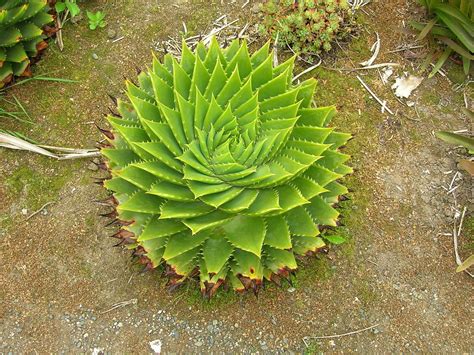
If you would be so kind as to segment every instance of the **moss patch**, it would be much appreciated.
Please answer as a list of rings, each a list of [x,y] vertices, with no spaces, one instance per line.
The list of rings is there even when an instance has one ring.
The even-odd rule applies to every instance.
[[[11,175],[6,180],[6,188],[8,196],[15,199],[20,199],[24,201],[24,207],[31,211],[38,210],[44,203],[56,200],[60,191],[69,179],[71,175],[71,171],[63,167],[59,167],[55,161],[47,160],[49,158],[44,158],[42,165],[32,165],[22,166],[13,171]]]

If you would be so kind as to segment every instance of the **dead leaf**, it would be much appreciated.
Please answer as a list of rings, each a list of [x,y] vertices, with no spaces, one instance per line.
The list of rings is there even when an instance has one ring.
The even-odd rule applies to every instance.
[[[460,161],[459,166],[463,169],[467,171],[471,176],[474,176],[474,162],[466,159],[464,159]]]
[[[411,75],[407,76],[403,75],[403,76],[396,78],[396,82],[391,86],[395,91],[395,96],[402,98],[408,98],[415,89],[420,85],[424,78],[415,77],[417,76]]]

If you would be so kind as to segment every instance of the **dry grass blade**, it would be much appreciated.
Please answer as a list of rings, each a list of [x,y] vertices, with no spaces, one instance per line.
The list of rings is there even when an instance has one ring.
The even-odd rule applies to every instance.
[[[75,149],[59,147],[44,146],[36,145],[20,138],[12,135],[0,132],[0,147],[10,149],[23,150],[46,156],[52,158],[59,160],[66,160],[82,158],[95,157],[100,155],[99,150],[95,149]],[[50,151],[56,151],[61,153],[57,154]]]
[[[256,40],[252,36],[254,33],[253,27],[248,23],[242,26],[236,23],[240,20],[238,18],[229,22],[227,14],[224,14],[211,22],[213,27],[210,31],[187,37],[183,36],[170,37],[166,40],[156,44],[155,49],[161,52],[170,53],[179,58],[181,57],[181,50],[182,42],[183,40],[190,49],[194,49],[198,42],[201,41],[208,45],[213,37],[218,38],[221,43],[230,43],[232,40],[245,38],[249,44]],[[188,31],[185,23],[183,23],[184,33],[180,33],[186,35]]]
[[[378,33],[376,33],[376,37],[377,37],[376,41],[372,47],[371,50],[373,53],[373,54],[369,60],[359,63],[364,67],[372,65],[378,56],[379,52],[380,52],[381,42],[380,37]]]
[[[363,86],[371,95],[382,107],[383,110],[388,110],[386,111],[393,115],[395,114],[386,106],[386,101],[383,101],[378,98],[375,94],[363,80],[357,74],[357,78],[359,81]]]
[[[319,66],[322,62],[321,57],[319,61],[317,64],[316,64],[306,69],[297,75],[292,79],[292,81],[296,81],[299,78],[305,74],[310,72]]]

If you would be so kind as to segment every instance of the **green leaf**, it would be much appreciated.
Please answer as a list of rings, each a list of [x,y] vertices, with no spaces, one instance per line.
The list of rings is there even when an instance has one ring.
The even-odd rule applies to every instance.
[[[328,241],[333,244],[338,245],[342,244],[346,242],[346,239],[343,237],[339,235],[325,235],[322,237]]]
[[[302,207],[298,207],[289,211],[285,216],[287,222],[289,227],[290,232],[292,235],[313,237],[319,234],[319,230],[308,212]]]
[[[275,248],[282,249],[289,249],[292,247],[289,229],[288,225],[285,219],[281,216],[267,217],[266,216],[265,220],[267,231],[265,237],[264,244]]]
[[[221,225],[229,220],[235,216],[221,211],[216,210],[204,215],[192,218],[183,220],[183,223],[191,230],[193,234],[195,234],[201,231]]]
[[[463,263],[456,268],[456,272],[461,272],[466,270],[473,265],[474,265],[474,255],[472,255],[466,259]]]
[[[201,233],[193,235],[189,232],[183,232],[171,236],[168,241],[163,257],[166,261],[176,257],[197,247],[201,245],[209,236],[207,233]]]
[[[66,6],[70,12],[72,17],[73,17],[77,16],[80,12],[80,8],[79,7],[75,2],[76,1],[66,0],[65,3]]]
[[[199,201],[189,202],[173,201],[169,200],[162,205],[160,210],[161,214],[160,218],[165,219],[174,218],[185,219],[195,217],[209,213],[215,209]]]
[[[451,144],[460,145],[466,148],[471,151],[473,151],[474,149],[474,139],[469,137],[454,133],[445,131],[439,131],[435,133],[435,135],[446,142]]]
[[[471,20],[469,24],[465,25],[458,19],[443,11],[437,9],[436,13],[440,20],[445,23],[450,30],[455,34],[457,38],[463,45],[467,47],[469,51],[474,52],[474,39],[473,34],[468,31],[465,26],[470,26],[472,31],[473,26]],[[459,12],[460,16],[462,14]],[[452,11],[452,9],[449,10]]]
[[[64,11],[65,11],[66,7],[66,4],[63,2],[57,2],[55,6],[56,12],[60,13]]]
[[[171,220],[163,220],[155,216],[150,220],[141,233],[138,238],[138,242],[145,241],[170,236],[183,231],[187,229],[185,225],[177,221]]]
[[[277,273],[283,269],[295,270],[297,268],[297,264],[293,253],[289,251],[267,247],[265,247],[265,253],[266,257],[265,263],[267,267],[275,273]]]
[[[155,214],[159,214],[161,211],[160,206],[163,202],[163,199],[153,195],[149,195],[143,192],[138,192],[129,199],[124,203],[121,203],[118,207],[118,211],[127,211],[144,213]]]
[[[435,24],[436,24],[437,20],[436,18],[433,19],[428,22],[428,23],[419,34],[417,38],[417,40],[421,40],[425,38],[429,33]]]
[[[205,262],[208,273],[218,273],[224,266],[228,261],[232,254],[234,250],[231,244],[227,240],[222,237],[218,237],[212,238],[207,239],[203,249],[203,258]]]
[[[222,227],[225,232],[226,237],[235,247],[254,254],[258,257],[260,257],[263,243],[266,231],[264,220],[259,217],[237,216]]]

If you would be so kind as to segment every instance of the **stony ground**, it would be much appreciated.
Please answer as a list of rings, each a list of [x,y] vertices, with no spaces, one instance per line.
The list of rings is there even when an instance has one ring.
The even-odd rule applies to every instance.
[[[450,185],[463,152],[434,139],[432,131],[472,129],[472,122],[461,111],[466,101],[472,103],[472,89],[456,87],[460,71],[454,64],[447,67],[448,77],[438,76],[424,80],[410,100],[416,104],[410,108],[396,100],[389,85],[382,85],[377,71],[342,71],[371,56],[369,50],[378,31],[383,47],[377,62],[391,61],[402,64],[395,76],[405,71],[416,73],[419,63],[410,51],[389,52],[414,40],[404,25],[410,16],[420,16],[412,1],[392,0],[370,4],[358,13],[362,25],[357,36],[324,59],[323,65],[312,73],[321,83],[316,99],[320,104],[336,104],[340,112],[333,125],[356,136],[348,146],[356,172],[344,182],[352,188],[351,199],[341,205],[344,226],[339,229],[349,240],[348,244],[331,248],[328,254],[304,262],[293,284],[279,288],[270,285],[256,297],[222,292],[210,302],[201,299],[194,283],[174,293],[168,293],[158,272],[144,274],[132,262],[127,251],[112,247],[113,241],[106,237],[113,232],[97,214],[107,211],[93,202],[107,193],[92,182],[97,173],[88,161],[57,162],[22,152],[0,151],[0,221],[1,269],[0,352],[116,352],[151,353],[150,342],[159,340],[163,352],[369,352],[474,352],[474,303],[472,279],[465,274],[456,274],[451,236],[452,219],[457,210],[468,209],[461,245],[462,257],[469,255],[469,236],[473,234],[472,219],[473,204],[472,179],[463,173],[454,183],[461,186],[451,195],[445,189]],[[241,10],[244,1],[176,1],[171,5],[163,1],[91,2],[87,9],[106,9],[108,29],[88,32],[85,21],[65,27],[65,51],[61,53],[53,44],[35,71],[80,81],[76,84],[33,82],[13,88],[8,92],[21,100],[37,123],[32,127],[1,121],[4,128],[20,130],[34,139],[50,144],[80,147],[92,146],[100,137],[91,121],[105,126],[103,116],[111,103],[106,94],[122,95],[123,77],[135,77],[136,67],[143,68],[151,61],[150,50],[169,35],[176,36],[184,20],[191,32],[204,32],[221,13],[255,23],[258,19],[254,1]],[[360,75],[397,114],[380,113],[380,107],[357,82],[356,75]],[[322,335],[341,334],[375,325],[373,329],[351,336],[328,339],[314,339]],[[54,202],[45,211],[26,221],[27,216],[47,202]],[[125,39],[114,43],[107,35],[110,29]]]

